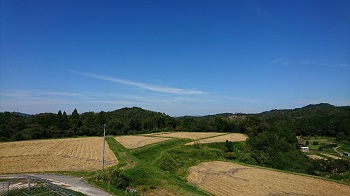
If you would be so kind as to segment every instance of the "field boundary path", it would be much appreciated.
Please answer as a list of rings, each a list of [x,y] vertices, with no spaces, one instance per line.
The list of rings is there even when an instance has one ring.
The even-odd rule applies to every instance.
[[[337,150],[340,146],[339,145],[336,147],[332,149],[341,156],[342,156],[342,153],[341,153]]]
[[[40,178],[45,179],[59,186],[79,192],[91,196],[107,196],[111,194],[108,194],[108,193],[94,187],[85,182],[82,178],[79,178],[71,176],[64,175],[46,174],[12,174],[8,175],[0,175],[0,179],[8,179],[17,177],[21,175],[28,175],[35,176]]]

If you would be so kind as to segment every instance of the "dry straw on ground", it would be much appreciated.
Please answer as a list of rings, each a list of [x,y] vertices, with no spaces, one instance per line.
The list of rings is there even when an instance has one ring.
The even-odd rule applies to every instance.
[[[114,138],[126,148],[131,149],[132,149],[145,146],[151,144],[160,142],[165,141],[171,139],[171,138],[150,137],[143,136],[119,136]]]
[[[157,133],[152,133],[144,134],[142,135],[149,136],[162,136],[160,135],[171,133],[169,132],[155,132]]]
[[[190,175],[188,177],[189,182],[215,195],[234,195],[239,196],[262,195],[313,195],[317,196],[336,195],[349,195],[350,191],[350,186],[310,177],[284,173],[265,169],[245,166],[233,163],[215,161],[211,162],[202,163],[196,166],[189,168]]]
[[[160,135],[161,137],[165,137],[182,138],[187,138],[195,140],[198,139],[211,137],[216,136],[223,135],[227,133],[208,132],[171,132],[173,133],[169,133]]]
[[[246,141],[246,140],[248,137],[246,135],[238,133],[230,133],[232,134],[228,134],[215,137],[204,139],[199,140],[200,143],[210,143],[221,142],[225,142],[227,140],[233,142]],[[185,145],[192,145],[196,143],[194,142],[190,142]]]
[[[39,172],[54,171],[78,171],[83,170],[85,171],[102,169],[102,146],[103,138],[95,137],[90,137],[88,138],[74,138],[64,139],[44,140],[24,141],[0,143],[0,174],[9,173]],[[105,165],[117,165],[117,159],[106,143],[105,150]]]

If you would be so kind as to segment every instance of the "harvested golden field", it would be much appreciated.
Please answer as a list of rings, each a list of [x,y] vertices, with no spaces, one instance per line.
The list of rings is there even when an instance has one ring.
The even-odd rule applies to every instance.
[[[208,132],[207,132],[171,132],[173,133],[169,133],[160,135],[161,137],[165,137],[182,138],[187,138],[195,140],[198,139],[211,137],[216,136],[227,134],[227,133]]]
[[[115,137],[115,140],[122,144],[125,148],[132,149],[145,146],[151,144],[160,142],[165,141],[171,139],[171,138],[150,137],[143,136],[117,136],[119,137]]]
[[[64,139],[46,140],[24,141],[0,143],[0,174],[9,173],[39,172],[54,171],[78,171],[82,170],[86,171],[93,170],[97,170],[102,168],[102,143],[103,139],[99,137],[90,137],[88,138],[74,138]],[[105,166],[117,164],[117,159],[114,154],[109,148],[106,141],[105,152]]]
[[[221,142],[225,142],[227,140],[234,142],[245,141],[248,137],[246,135],[239,133],[230,133],[232,134],[228,134],[215,137],[204,139],[199,140],[199,143],[210,143]],[[189,142],[191,143],[187,143],[186,145],[192,145],[196,142]]]
[[[239,196],[262,195],[313,195],[317,196],[324,195],[349,195],[350,191],[350,186],[345,185],[310,177],[284,173],[266,169],[250,167],[237,164],[217,161],[202,163],[196,166],[189,168],[190,173],[188,177],[189,182],[210,193],[217,195],[234,195]]]
[[[152,133],[144,134],[142,135],[149,136],[162,136],[160,135],[171,133],[169,132],[155,132],[157,133]]]

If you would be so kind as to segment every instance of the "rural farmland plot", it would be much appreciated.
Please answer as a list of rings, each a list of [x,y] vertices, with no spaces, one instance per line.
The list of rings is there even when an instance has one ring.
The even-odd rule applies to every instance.
[[[122,144],[125,148],[132,149],[145,146],[151,144],[160,142],[165,141],[171,139],[171,138],[150,137],[143,136],[117,136],[119,137],[115,137],[115,140]]]
[[[324,195],[349,195],[350,191],[350,186],[345,185],[310,177],[284,173],[265,169],[245,166],[234,163],[216,161],[203,163],[188,169],[190,173],[188,177],[189,182],[215,195],[235,195],[239,196],[262,195],[313,195],[317,196]]]
[[[187,138],[195,140],[198,139],[207,138],[215,136],[224,135],[228,133],[207,132],[171,132],[173,133],[169,133],[161,134],[160,137],[164,137],[181,138]]]
[[[74,138],[64,139],[46,140],[24,141],[0,143],[0,174],[9,173],[39,172],[52,171],[87,171],[101,169],[102,165],[101,161],[102,159],[102,143],[103,139],[99,137],[91,137],[87,138]],[[106,143],[105,152],[105,166],[117,164],[117,159]]]
[[[247,141],[245,140],[248,138],[246,135],[239,133],[230,133],[232,134],[228,134],[215,137],[208,138],[204,139],[200,139],[199,142],[202,143],[210,143],[221,142],[225,142],[227,140],[233,142]],[[190,142],[185,145],[192,145],[196,143],[194,142]]]

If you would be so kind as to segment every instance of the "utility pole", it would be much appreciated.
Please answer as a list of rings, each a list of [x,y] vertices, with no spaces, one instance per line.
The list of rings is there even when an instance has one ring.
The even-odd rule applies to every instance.
[[[104,124],[104,134],[103,139],[102,154],[102,169],[104,172],[104,158],[105,144],[105,132],[106,124]]]

